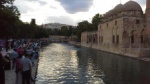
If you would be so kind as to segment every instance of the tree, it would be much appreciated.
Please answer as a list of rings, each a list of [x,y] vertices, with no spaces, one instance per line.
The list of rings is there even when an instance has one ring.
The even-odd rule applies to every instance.
[[[11,4],[15,1],[13,0],[0,0],[0,8],[4,8],[6,5],[7,4]]]
[[[103,16],[101,14],[97,13],[92,19],[92,26],[94,31],[98,29],[98,25],[101,21],[102,23]]]
[[[39,27],[37,27],[34,37],[34,38],[39,39],[39,38],[48,37],[49,36],[47,31],[45,31],[47,30]]]
[[[61,34],[65,36],[68,36],[69,31],[68,28],[69,27],[63,26],[61,28]]]
[[[1,22],[0,27],[0,31],[1,29],[0,33],[1,39],[3,37],[4,38],[8,38],[12,36],[13,34],[12,30],[13,30],[15,22],[19,20],[19,16],[20,14],[16,6],[13,6],[13,1],[15,0],[0,0],[0,24]]]
[[[91,29],[91,23],[89,23],[89,22],[85,20],[86,21],[79,22],[76,29],[76,34],[78,37],[80,42],[81,34],[82,32],[86,31],[90,31]]]

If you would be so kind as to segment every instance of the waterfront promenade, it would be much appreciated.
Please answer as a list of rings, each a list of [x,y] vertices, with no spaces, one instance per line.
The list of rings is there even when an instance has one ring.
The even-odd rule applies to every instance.
[[[16,76],[15,69],[10,69],[12,70],[5,70],[5,84],[15,84]],[[32,67],[32,76],[35,80],[36,74],[38,63],[38,59],[34,59],[36,60],[34,61],[35,65],[33,66]],[[2,53],[3,56],[7,55],[6,54],[5,50],[3,50]],[[9,50],[8,53],[11,53],[12,51],[13,50]],[[34,84],[34,82],[31,83]]]

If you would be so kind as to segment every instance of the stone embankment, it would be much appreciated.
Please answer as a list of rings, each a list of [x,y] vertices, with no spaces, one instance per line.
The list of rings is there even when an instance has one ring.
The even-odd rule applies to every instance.
[[[148,57],[140,57],[134,56],[130,54],[124,54],[126,55],[118,54],[119,55],[128,57],[139,60],[147,62],[150,62],[150,56]],[[68,43],[73,45],[82,46],[80,42],[68,42]],[[101,49],[99,49],[91,47],[87,47],[90,48],[96,49],[99,50]],[[108,52],[108,53],[117,54],[117,53]],[[106,52],[108,51],[103,51],[105,52]],[[86,47],[88,46],[83,46]],[[102,51],[104,50],[101,50]]]

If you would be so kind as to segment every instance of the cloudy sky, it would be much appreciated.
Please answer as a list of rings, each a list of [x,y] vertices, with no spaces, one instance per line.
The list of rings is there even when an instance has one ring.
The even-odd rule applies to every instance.
[[[38,25],[49,23],[59,22],[60,23],[72,25],[77,25],[77,23],[83,20],[86,20],[91,21],[91,18],[97,13],[103,14],[113,8],[118,4],[121,3],[123,4],[130,0],[15,0],[14,4],[17,6],[21,14],[20,19],[24,22],[30,22],[32,18],[35,18]],[[133,0],[137,2],[138,2],[141,6],[144,12],[145,11],[146,1],[147,0]]]

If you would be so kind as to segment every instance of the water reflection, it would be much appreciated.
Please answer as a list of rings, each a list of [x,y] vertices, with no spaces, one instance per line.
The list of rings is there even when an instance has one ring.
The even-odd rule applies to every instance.
[[[82,47],[81,48],[66,44],[58,44],[55,43],[51,44],[42,51],[41,50],[40,57],[37,79],[36,84],[150,84],[150,63],[147,63],[136,60],[129,58],[112,54],[88,48]]]

